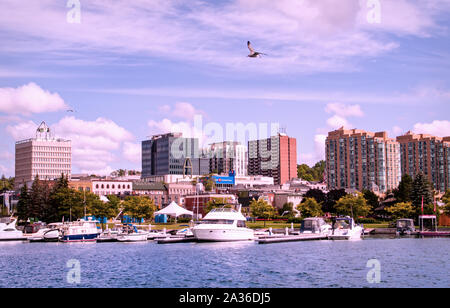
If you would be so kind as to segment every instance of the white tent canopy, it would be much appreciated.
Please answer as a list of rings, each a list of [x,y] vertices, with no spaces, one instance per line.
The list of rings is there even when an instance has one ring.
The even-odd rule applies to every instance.
[[[184,215],[193,216],[193,212],[185,209],[174,202],[172,202],[166,207],[159,211],[154,213],[154,215],[158,215],[165,214],[169,216],[180,217],[178,216]]]

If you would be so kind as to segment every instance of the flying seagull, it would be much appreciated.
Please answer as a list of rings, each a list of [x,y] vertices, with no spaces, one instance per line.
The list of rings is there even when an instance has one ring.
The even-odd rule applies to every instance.
[[[249,53],[248,57],[257,58],[255,57],[260,57],[262,55],[267,55],[265,54],[260,52],[256,52],[251,45],[251,42],[249,41],[248,40],[247,44],[249,51],[250,49],[250,55]]]

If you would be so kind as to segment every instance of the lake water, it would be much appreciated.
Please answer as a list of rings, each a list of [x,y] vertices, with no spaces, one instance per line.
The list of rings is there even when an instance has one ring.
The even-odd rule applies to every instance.
[[[450,238],[422,239],[411,238],[395,239],[366,239],[359,241],[327,241],[297,242],[261,245],[252,242],[236,243],[188,243],[161,245],[152,242],[144,243],[107,243],[75,244],[53,243],[0,243],[0,287],[147,287],[228,288],[335,287],[450,287]],[[369,259],[377,259],[380,263],[381,282],[377,284],[368,284],[367,275],[371,269],[366,266]],[[70,270],[66,263],[72,259],[78,260],[80,265],[80,284],[68,284],[67,277]]]

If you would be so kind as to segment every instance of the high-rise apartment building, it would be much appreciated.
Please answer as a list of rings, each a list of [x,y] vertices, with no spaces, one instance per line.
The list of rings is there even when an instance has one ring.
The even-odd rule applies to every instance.
[[[374,133],[356,129],[348,130],[341,129],[335,131],[329,132],[326,142],[326,172],[328,189],[355,189],[361,191],[365,189],[382,192],[386,192],[397,188],[401,178],[400,155],[400,144],[393,139],[387,137],[387,132],[380,132]]]
[[[247,176],[247,158],[248,160],[247,152],[247,148],[243,145],[238,142],[225,141],[223,142],[211,144],[207,150],[207,155],[209,159],[210,163],[210,171],[220,174],[228,173],[229,171],[233,170],[237,176]]]
[[[154,176],[165,175],[201,175],[209,173],[209,160],[201,155],[199,151],[199,142],[197,138],[183,138],[181,133],[170,133],[166,134],[153,136],[150,140],[142,141],[142,179]]]
[[[428,176],[429,181],[433,184],[435,190],[443,192],[450,188],[450,137],[446,137],[442,138],[424,134],[415,134],[411,132],[407,132],[405,135],[397,137],[397,141],[400,143],[401,155],[401,164],[402,174],[407,174],[414,178],[419,172],[421,172]]]
[[[248,175],[259,175],[273,177],[275,184],[280,185],[285,183],[294,178],[297,178],[297,143],[295,138],[291,138],[284,134],[278,134],[267,139],[248,141]]]
[[[72,151],[71,141],[61,139],[57,139],[52,136],[50,129],[43,121],[36,131],[36,138],[29,139],[16,142],[15,149],[15,180],[17,188],[24,183],[32,182],[37,174],[41,180],[53,180],[61,177],[62,174],[67,177],[71,177]]]

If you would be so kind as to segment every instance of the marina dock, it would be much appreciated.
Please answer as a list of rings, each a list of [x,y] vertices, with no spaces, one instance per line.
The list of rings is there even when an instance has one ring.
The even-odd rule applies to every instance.
[[[302,235],[277,236],[261,237],[256,240],[259,244],[269,244],[274,243],[291,242],[301,241],[322,240],[326,240],[328,236],[321,234],[300,234]]]
[[[193,242],[197,242],[196,238],[194,237],[168,237],[164,238],[159,238],[154,240],[159,244],[165,244],[182,243]]]

